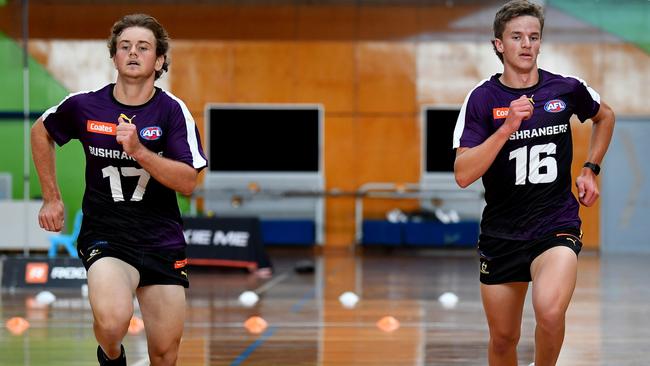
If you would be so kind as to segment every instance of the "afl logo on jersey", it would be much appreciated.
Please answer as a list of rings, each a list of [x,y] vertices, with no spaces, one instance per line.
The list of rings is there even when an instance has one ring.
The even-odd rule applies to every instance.
[[[561,100],[557,99],[555,99],[547,102],[544,106],[544,110],[551,113],[557,113],[563,111],[566,107],[566,103]]]
[[[160,127],[156,126],[150,126],[152,127],[147,127],[140,130],[140,135],[143,139],[148,140],[155,140],[159,139],[162,135],[162,130]]]

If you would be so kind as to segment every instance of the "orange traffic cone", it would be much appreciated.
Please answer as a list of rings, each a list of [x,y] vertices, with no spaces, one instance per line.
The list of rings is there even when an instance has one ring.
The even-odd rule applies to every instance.
[[[268,323],[262,318],[258,316],[252,316],[245,321],[244,326],[250,333],[255,334],[259,334],[263,332],[268,326]]]
[[[385,316],[379,320],[376,324],[377,327],[381,330],[385,332],[392,332],[396,330],[400,327],[400,324],[398,320],[391,316]]]
[[[6,328],[14,335],[20,335],[24,333],[30,326],[30,322],[25,319],[21,317],[12,317],[6,321]]]
[[[134,315],[131,319],[129,325],[128,329],[128,333],[134,335],[140,333],[144,328],[144,324],[143,320],[138,317]]]

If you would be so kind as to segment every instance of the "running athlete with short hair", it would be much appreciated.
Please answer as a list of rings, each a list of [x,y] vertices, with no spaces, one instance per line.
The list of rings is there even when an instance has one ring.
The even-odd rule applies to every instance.
[[[516,347],[519,340],[524,302],[529,282],[533,282],[532,298],[536,318],[535,345],[535,366],[555,365],[563,342],[565,326],[565,314],[575,287],[577,272],[577,256],[582,246],[578,203],[571,191],[571,164],[573,156],[570,117],[575,114],[583,122],[590,118],[593,122],[591,144],[586,164],[576,181],[580,203],[590,207],[599,197],[596,176],[612,136],[615,118],[613,112],[587,84],[578,78],[558,75],[538,68],[537,61],[541,43],[544,20],[542,7],[524,0],[507,2],[497,13],[494,22],[494,50],[505,66],[503,72],[479,83],[468,95],[461,110],[454,133],[454,146],[457,150],[454,175],[460,187],[466,187],[481,177],[484,185],[486,205],[482,218],[479,242],[481,294],[490,332],[488,357],[490,366],[506,366],[517,365]]]
[[[198,173],[207,163],[193,118],[184,103],[172,94],[153,85],[168,67],[169,38],[166,31],[153,17],[143,14],[126,15],[114,24],[108,44],[111,58],[118,72],[116,83],[94,91],[70,94],[58,105],[48,109],[32,128],[32,150],[42,189],[44,202],[39,214],[39,225],[48,231],[60,231],[63,224],[64,209],[55,174],[54,143],[62,145],[73,139],[80,140],[86,156],[86,187],[83,200],[83,222],[78,241],[78,252],[88,272],[89,299],[94,317],[94,331],[99,344],[97,354],[100,365],[126,365],[124,349],[121,345],[134,311],[133,294],[137,296],[145,326],[151,365],[175,365],[185,317],[185,288],[189,286],[186,267],[185,244],[176,192],[188,195],[195,189]]]

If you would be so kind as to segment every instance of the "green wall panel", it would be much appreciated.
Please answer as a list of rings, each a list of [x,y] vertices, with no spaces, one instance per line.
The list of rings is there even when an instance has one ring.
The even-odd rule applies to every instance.
[[[63,146],[56,148],[57,177],[68,217],[72,217],[81,206],[84,187],[84,179],[85,159],[82,148],[79,142],[75,140]],[[11,120],[0,122],[0,133],[3,137],[3,142],[0,146],[0,156],[9,157],[0,161],[0,171],[10,172],[13,178],[12,183],[13,197],[20,200],[23,196],[23,121]],[[41,198],[41,189],[33,163],[30,155],[30,198]],[[71,220],[67,220],[67,225],[71,225]]]
[[[0,112],[17,112],[23,110],[23,86],[22,50],[19,44],[0,33]],[[72,142],[61,148],[57,148],[57,176],[61,189],[67,214],[70,218],[80,208],[84,186],[84,169],[85,163],[83,152],[78,142]],[[13,197],[20,200],[23,196],[23,182],[24,136],[22,120],[0,120],[0,135],[2,139],[0,146],[0,171],[11,173],[13,178],[12,183]],[[40,112],[60,102],[69,92],[39,64],[30,58],[28,63],[30,74],[30,110]],[[41,196],[40,186],[32,162],[30,172],[30,197],[35,198]],[[68,225],[72,220],[67,220]]]
[[[23,67],[22,50],[21,46],[11,39],[0,33],[0,74],[2,82],[2,88],[0,88],[0,111],[23,111]],[[29,68],[30,86],[30,110],[35,111],[42,111],[61,101],[69,92],[56,80],[47,72],[44,67],[31,58],[28,61]]]
[[[591,0],[550,0],[546,3],[551,5],[575,17],[601,29],[618,36],[625,41],[633,43],[646,52],[650,54],[650,1],[646,0],[601,0],[597,1]]]

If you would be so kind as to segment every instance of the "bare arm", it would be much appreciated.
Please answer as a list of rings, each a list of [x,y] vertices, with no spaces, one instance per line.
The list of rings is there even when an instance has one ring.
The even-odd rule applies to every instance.
[[[53,140],[45,128],[40,117],[31,128],[31,145],[33,158],[41,186],[43,199],[43,204],[39,212],[38,218],[40,227],[48,231],[59,231],[63,229],[64,207],[56,178],[55,161],[55,149]]]
[[[190,195],[196,186],[198,174],[198,171],[185,163],[160,156],[148,149],[140,143],[135,125],[122,122],[117,127],[117,142],[121,144],[125,152],[131,156],[153,177],[159,182],[169,188],[186,195]]]
[[[609,146],[612,137],[615,124],[615,116],[613,110],[602,101],[599,110],[595,116],[591,118],[593,125],[589,151],[587,161],[600,165]],[[594,204],[599,196],[599,190],[595,174],[590,168],[583,168],[580,175],[576,180],[576,185],[578,189],[578,194],[581,204],[588,207]]]
[[[499,152],[512,133],[518,130],[522,121],[531,118],[533,111],[533,107],[528,99],[524,95],[510,104],[508,115],[502,126],[492,135],[481,144],[472,148],[462,147],[457,149],[456,157],[454,167],[455,178],[458,185],[463,188],[467,187],[485,174],[494,161]]]

